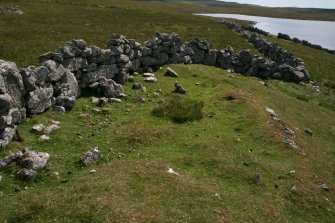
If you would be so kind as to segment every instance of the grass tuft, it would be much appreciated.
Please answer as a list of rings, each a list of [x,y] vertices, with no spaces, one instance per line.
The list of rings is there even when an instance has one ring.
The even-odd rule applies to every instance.
[[[197,101],[193,100],[177,95],[171,95],[167,101],[161,103],[156,107],[152,110],[152,114],[157,117],[166,117],[177,123],[181,123],[190,122],[197,120],[199,120],[203,118],[203,112],[202,110],[205,104],[201,101]]]

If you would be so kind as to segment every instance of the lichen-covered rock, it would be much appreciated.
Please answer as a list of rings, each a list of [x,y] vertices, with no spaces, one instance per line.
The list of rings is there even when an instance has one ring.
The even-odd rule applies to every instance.
[[[123,93],[123,89],[122,85],[116,83],[114,80],[110,79],[106,79],[105,77],[101,77],[99,80],[100,87],[104,96],[107,98],[113,98],[118,97]]]
[[[50,108],[52,104],[52,99],[54,91],[53,87],[51,86],[49,87],[43,88],[39,88],[34,91],[30,92],[29,91],[27,102],[26,101],[28,112],[31,114],[39,114]]]
[[[9,108],[7,107],[14,108],[20,108],[24,107],[25,102],[24,101],[23,95],[25,94],[25,90],[23,82],[22,77],[19,72],[15,63],[2,60],[0,60],[0,112]],[[6,94],[6,97],[1,95]]]
[[[105,65],[101,66],[95,71],[83,74],[82,77],[82,83],[89,84],[96,82],[100,79],[98,78],[104,77],[107,79],[113,79],[118,73],[119,75],[119,70],[117,66],[114,64],[112,65]]]
[[[66,72],[66,70],[62,64],[58,63],[55,61],[52,60],[48,60],[44,62],[43,65],[45,67],[48,69],[49,73],[46,78],[46,81],[52,82],[56,82],[61,79]]]
[[[8,126],[2,129],[0,129],[0,151],[5,149],[5,148],[13,139],[16,134],[17,127],[14,125],[10,126]]]
[[[23,155],[24,154],[20,151],[13,153],[11,153],[7,156],[1,159],[0,160],[0,168],[10,165],[11,163],[16,161],[20,159]]]
[[[46,166],[50,157],[48,153],[42,152],[37,152],[32,150],[26,149],[26,150],[23,154],[19,162],[19,163],[22,167],[37,171],[40,170],[44,169]]]
[[[56,101],[56,105],[64,107],[66,109],[70,109],[73,107],[77,97],[78,97],[80,92],[77,80],[74,75],[68,69],[63,77],[55,87],[55,91],[58,96],[57,95]]]
[[[37,175],[37,171],[29,169],[24,168],[17,172],[16,176],[17,178],[18,179],[22,181],[28,182],[32,182],[36,179]]]
[[[95,148],[93,148],[89,150],[84,154],[81,156],[80,160],[83,164],[88,165],[96,163],[100,161],[102,157],[101,153],[100,152],[96,146]]]
[[[88,63],[86,59],[81,57],[75,57],[73,58],[69,58],[64,60],[62,64],[63,64],[63,66],[71,71],[71,72],[76,71],[82,68],[84,68],[88,66]]]
[[[33,126],[31,130],[33,132],[40,133],[44,130],[45,126],[42,124],[37,124]]]
[[[47,135],[49,134],[59,129],[60,129],[60,128],[59,124],[51,124],[52,125],[45,127],[47,128],[44,128],[43,132],[45,132],[43,133]]]

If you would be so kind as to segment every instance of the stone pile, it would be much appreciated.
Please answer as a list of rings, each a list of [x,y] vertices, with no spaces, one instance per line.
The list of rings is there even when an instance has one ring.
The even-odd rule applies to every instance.
[[[39,152],[31,150],[31,148],[26,148],[22,151],[23,152],[19,151],[15,153],[12,153],[2,159],[0,159],[0,169],[9,165],[13,163],[13,162],[17,162],[15,163],[22,168],[22,169],[17,172],[16,177],[20,180],[30,182],[34,181],[39,171],[43,170],[47,165],[50,157],[48,153],[43,152]]]
[[[81,93],[87,89],[94,90],[101,94],[106,101],[114,101],[118,98],[125,97],[122,85],[133,79],[131,75],[138,73],[150,73],[154,69],[166,64],[178,63],[191,64],[202,64],[235,71],[247,76],[257,76],[263,78],[274,78],[297,82],[308,80],[308,75],[302,61],[294,57],[288,52],[273,44],[269,44],[255,36],[250,36],[251,40],[260,46],[260,50],[271,59],[257,55],[253,55],[247,50],[236,53],[231,46],[221,50],[212,49],[211,44],[205,40],[196,39],[183,43],[181,37],[176,34],[156,33],[153,39],[145,42],[143,46],[134,40],[118,34],[113,34],[107,42],[107,49],[101,49],[95,46],[88,46],[84,40],[72,40],[67,42],[55,52],[49,52],[40,56],[41,66],[30,66],[19,70],[14,63],[0,60],[0,151],[12,140],[16,133],[16,125],[22,121],[28,115],[33,115],[41,113],[49,109],[62,113],[66,110],[70,110]],[[144,77],[147,81],[156,82],[157,80],[154,76]],[[170,70],[169,76],[178,76]],[[264,43],[268,47],[263,47]],[[290,60],[295,61],[290,64]]]

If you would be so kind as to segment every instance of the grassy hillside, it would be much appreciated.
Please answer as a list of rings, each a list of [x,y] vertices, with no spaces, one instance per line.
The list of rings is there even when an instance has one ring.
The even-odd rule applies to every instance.
[[[30,184],[20,182],[13,177],[17,170],[14,165],[0,170],[3,179],[0,183],[0,220],[6,222],[259,222],[332,222],[335,215],[335,177],[334,173],[335,145],[335,101],[333,91],[328,88],[321,88],[321,92],[315,92],[309,85],[300,85],[271,80],[267,82],[268,87],[259,79],[245,77],[216,68],[197,65],[170,65],[180,76],[176,79],[163,76],[166,66],[156,72],[158,84],[145,84],[148,93],[131,90],[131,83],[126,84],[124,88],[129,97],[121,103],[97,107],[91,103],[91,93],[84,94],[77,102],[72,111],[64,115],[48,112],[38,116],[31,117],[18,127],[25,142],[13,142],[6,151],[0,152],[0,157],[27,146],[32,146],[34,150],[50,152],[51,169],[42,171],[35,182]],[[0,15],[0,58],[17,62],[20,67],[34,64],[38,55],[55,49],[65,41],[75,38],[84,38],[88,43],[104,47],[109,35],[113,32],[121,33],[141,41],[151,38],[155,31],[179,33],[185,40],[195,37],[207,38],[219,49],[231,45],[238,50],[252,47],[236,34],[211,19],[189,15],[181,10],[172,10],[175,6],[163,11],[162,5],[139,4],[128,1],[89,0],[81,1],[53,1],[34,0],[14,2],[26,13],[21,16]],[[166,117],[156,117],[151,112],[164,101],[177,100],[172,92],[176,80],[187,89],[187,94],[180,96],[186,105],[192,100],[204,104],[202,120],[178,124]],[[333,68],[335,57],[289,42],[279,40],[281,44],[303,58],[313,78],[334,81]],[[30,128],[37,123],[45,124],[53,119],[61,121],[61,129],[50,135],[52,141],[38,142],[38,135],[31,133]],[[87,167],[79,165],[79,157],[90,148],[98,146],[104,157],[100,163]],[[294,140],[300,148],[294,149],[284,144],[284,140],[291,137],[284,132],[282,124],[273,120],[265,110],[266,106],[273,108],[286,125],[295,132]],[[326,183],[331,189],[329,193],[319,188],[319,183]],[[262,180],[260,184],[255,184],[254,175],[261,172]],[[145,98],[145,103],[134,102],[138,94]],[[168,174],[166,168],[173,168],[180,176]],[[314,133],[312,138],[303,132],[310,127]],[[135,76],[135,81],[143,83],[142,76]],[[8,1],[0,1],[0,6],[14,3]],[[22,188],[21,192],[14,192],[15,187]],[[159,92],[159,97],[153,97],[153,92]],[[97,170],[95,174],[89,172],[93,169]],[[59,172],[60,176],[56,177],[54,172]]]
[[[181,1],[177,0],[135,0],[144,4],[157,5],[163,5],[168,8],[174,8],[174,10],[195,13],[193,12],[202,13],[229,13],[262,16],[282,18],[302,19],[334,21],[335,19],[335,9],[321,9],[299,8],[275,8],[263,7],[254,5],[240,4],[232,2],[224,2],[213,0],[185,0]]]

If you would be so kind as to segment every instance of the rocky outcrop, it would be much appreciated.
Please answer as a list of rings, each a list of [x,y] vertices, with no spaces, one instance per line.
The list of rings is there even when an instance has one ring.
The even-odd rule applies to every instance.
[[[66,110],[70,110],[74,105],[81,92],[89,89],[100,93],[106,101],[120,101],[116,98],[125,96],[122,85],[134,79],[130,76],[134,73],[152,72],[152,68],[157,68],[162,65],[175,63],[194,64],[202,64],[232,70],[246,76],[256,76],[262,78],[273,78],[296,82],[308,80],[308,74],[301,59],[295,57],[289,52],[283,49],[279,45],[262,40],[258,35],[245,32],[241,29],[241,35],[245,36],[263,55],[253,55],[247,50],[236,52],[231,46],[221,50],[213,49],[211,44],[207,40],[195,39],[184,43],[181,37],[176,34],[156,33],[153,39],[146,42],[142,45],[134,40],[118,34],[113,34],[107,42],[107,49],[101,49],[95,46],[88,46],[84,40],[72,40],[67,42],[55,52],[49,52],[39,56],[40,66],[30,66],[19,70],[14,63],[0,60],[0,150],[4,148],[14,137],[16,133],[16,125],[22,121],[28,115],[33,115],[41,113],[49,109],[62,113]],[[154,76],[143,76],[146,82],[158,82]],[[175,77],[178,76],[173,70],[169,69],[167,75]],[[141,86],[142,91],[146,89]]]

